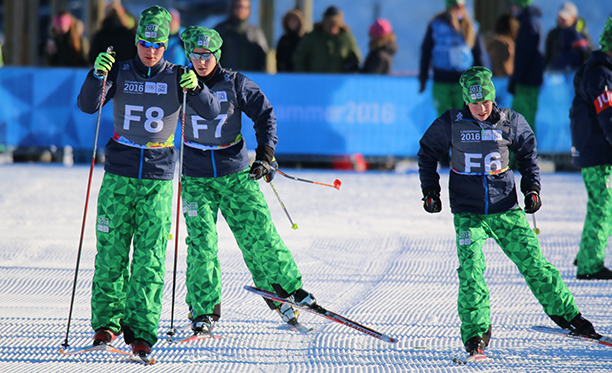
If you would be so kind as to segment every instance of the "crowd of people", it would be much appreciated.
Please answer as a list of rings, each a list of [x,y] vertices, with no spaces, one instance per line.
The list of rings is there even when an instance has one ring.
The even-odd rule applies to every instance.
[[[228,18],[213,27],[226,42],[222,48],[224,68],[240,71],[265,72],[273,71],[282,72],[349,73],[391,74],[394,55],[397,51],[396,37],[388,20],[380,18],[375,20],[369,28],[369,51],[364,61],[349,26],[345,24],[343,12],[337,6],[331,6],[325,10],[321,22],[315,23],[312,31],[306,33],[304,17],[300,10],[292,9],[284,15],[282,21],[283,33],[276,46],[275,52],[276,64],[275,69],[269,66],[269,47],[262,29],[250,22],[251,0],[231,0]],[[53,17],[52,24],[43,52],[45,66],[60,67],[78,67],[91,66],[99,53],[112,41],[119,60],[128,60],[136,55],[136,47],[127,41],[129,35],[136,36],[136,19],[116,0],[107,5],[100,29],[89,38],[84,35],[83,22],[63,8]],[[172,17],[170,34],[165,58],[174,63],[187,64],[184,54],[184,46],[180,39],[181,26],[180,13],[175,9],[168,9]]]
[[[194,334],[211,333],[221,314],[221,281],[216,227],[220,211],[232,230],[255,285],[303,305],[315,305],[315,297],[302,288],[302,274],[275,227],[257,180],[271,182],[278,166],[274,155],[278,140],[274,109],[259,86],[240,71],[266,71],[269,47],[260,28],[249,23],[251,0],[232,0],[229,17],[212,29],[199,26],[180,27],[180,13],[156,5],[145,9],[137,19],[114,2],[108,6],[102,29],[93,36],[90,46],[83,38],[83,26],[69,12],[61,11],[53,20],[53,30],[45,51],[49,65],[92,66],[77,97],[80,110],[93,114],[112,99],[115,132],[105,147],[105,173],[98,197],[96,228],[97,250],[91,302],[94,344],[109,344],[121,333],[136,355],[147,356],[157,341],[165,267],[166,248],[170,229],[176,154],[174,135],[181,111],[186,116],[181,155],[182,211],[187,227],[187,304]],[[599,339],[593,325],[583,317],[555,267],[546,260],[524,214],[537,212],[542,204],[535,135],[535,112],[545,69],[564,72],[578,70],[574,82],[576,96],[571,111],[576,166],[581,167],[589,198],[583,236],[577,259],[577,279],[612,279],[612,272],[604,266],[604,255],[612,225],[612,92],[612,17],[599,38],[600,49],[592,52],[592,43],[573,3],[565,3],[558,12],[558,25],[546,38],[546,55],[539,52],[541,12],[528,0],[512,0],[513,12],[499,18],[494,34],[485,39],[467,13],[464,0],[445,0],[445,9],[430,20],[422,43],[418,90],[423,93],[433,70],[433,101],[439,115],[420,140],[419,169],[425,211],[437,214],[442,208],[437,161],[450,154],[449,204],[454,217],[459,263],[458,309],[463,343],[470,354],[482,354],[489,343],[492,329],[488,291],[482,275],[485,267],[482,249],[485,240],[493,237],[518,268],[547,315],[561,327],[579,335]],[[341,9],[330,5],[310,32],[305,31],[303,14],[293,9],[283,17],[284,32],[275,51],[278,72],[355,73],[390,74],[397,43],[390,21],[378,18],[369,29],[369,51],[364,63]],[[508,91],[514,95],[512,108],[498,108],[492,78],[495,74],[509,77]],[[254,162],[250,165],[242,132],[242,112],[253,121],[257,140]],[[289,305],[265,301],[287,323],[296,325],[298,313]],[[512,161],[521,174],[520,190],[525,196],[525,209],[519,208]]]

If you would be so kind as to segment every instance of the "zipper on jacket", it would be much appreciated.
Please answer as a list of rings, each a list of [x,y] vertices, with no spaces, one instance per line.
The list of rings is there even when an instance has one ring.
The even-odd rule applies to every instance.
[[[138,179],[142,179],[142,175],[144,159],[144,149],[141,148],[140,151],[140,161],[139,168]]]
[[[215,159],[215,152],[214,150],[210,150],[211,154],[211,159],[213,170],[213,177],[216,178],[217,176],[217,169]]]
[[[483,179],[485,204],[484,214],[487,215],[488,215],[489,204],[488,191],[487,175],[485,174],[483,174]]]

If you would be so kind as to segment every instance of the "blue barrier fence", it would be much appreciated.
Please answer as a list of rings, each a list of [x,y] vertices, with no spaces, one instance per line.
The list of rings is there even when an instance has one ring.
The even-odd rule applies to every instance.
[[[357,75],[279,74],[247,73],[261,87],[273,104],[277,118],[279,142],[276,154],[327,155],[360,153],[367,156],[386,156],[411,157],[417,154],[420,137],[436,117],[431,101],[431,83],[423,94],[419,94],[417,77],[400,77]],[[48,147],[53,145],[59,148],[69,145],[78,150],[92,149],[97,115],[84,114],[77,108],[76,99],[88,70],[84,69],[4,67],[0,71],[0,143],[12,147]],[[573,95],[571,83],[573,76],[569,75],[547,75],[541,91],[536,123],[539,152],[543,154],[568,153],[571,146],[568,113]],[[111,104],[103,108],[98,147],[103,147],[113,133]],[[509,107],[513,97],[506,92],[507,79],[493,79],[497,89],[497,102],[502,107]],[[251,121],[244,117],[243,130],[249,149],[253,149],[256,143]]]

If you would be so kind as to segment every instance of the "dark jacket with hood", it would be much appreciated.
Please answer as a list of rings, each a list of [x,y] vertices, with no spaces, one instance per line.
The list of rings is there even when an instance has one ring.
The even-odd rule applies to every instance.
[[[574,90],[575,94],[570,111],[570,125],[572,140],[572,154],[573,165],[577,167],[587,167],[599,165],[612,165],[612,93],[612,57],[602,51],[593,51],[586,64],[576,73],[574,80]]]
[[[371,40],[369,45],[370,51],[367,56],[361,71],[362,73],[379,74],[390,74],[392,69],[393,56],[398,50],[395,33],[390,33],[380,38]]]
[[[482,122],[475,119],[466,105],[462,110],[450,109],[433,122],[421,139],[418,155],[419,175],[424,195],[431,190],[440,192],[439,175],[437,171],[437,161],[450,151],[460,153],[459,147],[470,146],[473,165],[486,163],[488,158],[492,165],[495,161],[500,165],[508,164],[508,153],[513,152],[522,178],[520,190],[525,194],[533,190],[540,192],[540,180],[535,136],[522,115],[510,109],[500,109],[494,103],[493,112],[487,120]],[[451,213],[491,214],[505,212],[518,206],[517,194],[514,173],[508,166],[492,172],[473,173],[459,172],[456,160],[453,156],[449,180],[449,194]],[[462,131],[457,131],[456,126],[461,126]],[[485,137],[487,132],[492,135]]]

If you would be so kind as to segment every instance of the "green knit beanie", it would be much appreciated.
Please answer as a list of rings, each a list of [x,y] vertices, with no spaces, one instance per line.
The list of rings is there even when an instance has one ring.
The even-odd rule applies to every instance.
[[[603,52],[608,52],[612,51],[612,17],[609,17],[606,22],[604,29],[599,39],[599,44],[601,48],[600,50]]]
[[[511,0],[511,3],[515,4],[518,8],[522,9],[525,8],[533,3],[533,0]]]
[[[224,41],[216,30],[198,26],[190,26],[183,31],[180,37],[184,44],[185,53],[188,60],[190,60],[189,55],[195,48],[202,48],[210,50],[219,62],[221,55],[221,47]]]
[[[484,67],[476,66],[470,68],[463,73],[460,78],[460,83],[462,87],[462,93],[463,101],[467,104],[486,100],[495,101],[495,88],[491,79],[492,75],[491,71]]]
[[[445,0],[445,3],[446,9],[449,9],[455,6],[460,5],[465,5],[465,0]]]
[[[136,36],[136,45],[140,39],[151,42],[166,42],[170,34],[170,28],[169,24],[172,18],[170,13],[165,8],[155,5],[146,9],[141,13]]]

